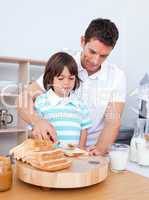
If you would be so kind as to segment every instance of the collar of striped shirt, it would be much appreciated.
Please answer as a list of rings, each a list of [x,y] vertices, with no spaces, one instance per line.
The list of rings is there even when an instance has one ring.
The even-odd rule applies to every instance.
[[[52,89],[49,89],[46,93],[46,95],[49,101],[49,104],[53,106],[57,105],[61,105],[72,104],[75,106],[79,106],[80,105],[80,101],[74,93],[72,92],[69,97],[60,97],[57,95],[56,94]]]

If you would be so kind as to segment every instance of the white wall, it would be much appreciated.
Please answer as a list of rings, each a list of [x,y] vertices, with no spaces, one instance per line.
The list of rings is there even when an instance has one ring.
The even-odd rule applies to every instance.
[[[53,1],[54,0],[12,0],[14,1],[6,0],[4,1],[0,0],[1,5],[0,8],[0,22],[1,26],[0,49],[0,55],[8,55],[24,57],[41,58],[48,58],[51,52],[65,48],[73,49],[77,50],[79,47],[80,37],[84,32],[91,19],[98,17],[105,17],[110,18],[114,21],[120,26],[121,24],[121,18],[123,9],[123,5],[119,0],[115,0],[111,2],[107,1],[95,0],[74,0],[76,1],[65,0],[61,1],[57,0]]]
[[[123,19],[124,19],[123,23],[124,27],[123,32],[123,54],[122,52],[123,57],[122,64],[123,62],[124,70],[125,70],[128,82],[128,95],[127,102],[124,115],[124,120],[123,118],[124,123],[132,127],[134,122],[137,115],[133,112],[132,108],[137,108],[138,104],[137,98],[136,95],[131,95],[135,88],[139,86],[139,82],[142,78],[146,72],[149,73],[149,19],[149,14],[148,10],[149,6],[149,2],[144,0],[143,1],[137,0],[130,0],[132,1],[127,1],[126,9],[124,15]]]
[[[131,109],[133,106],[137,106],[136,97],[130,97],[131,91],[137,87],[139,81],[145,72],[149,71],[149,62],[148,57],[149,47],[148,43],[149,27],[148,21],[149,15],[147,11],[149,5],[148,1],[132,0],[124,0],[126,1],[115,0],[111,1],[107,0],[74,0],[76,1],[65,0],[61,1],[57,0],[54,1],[50,0],[12,0],[14,1],[6,0],[4,1],[0,0],[0,22],[1,26],[0,41],[0,56],[5,56],[28,57],[40,59],[48,59],[49,55],[54,52],[66,48],[73,50],[78,50],[80,47],[80,36],[83,35],[85,30],[89,23],[93,18],[100,17],[110,18],[112,20],[117,24],[120,32],[120,37],[116,46],[109,59],[112,62],[123,68],[126,73],[128,80],[128,99],[123,118],[123,126],[133,126],[136,115]],[[3,73],[5,69],[0,66],[0,79],[4,78]],[[12,73],[13,74],[13,79],[16,79],[16,75]],[[10,80],[12,77],[4,77],[6,78]]]

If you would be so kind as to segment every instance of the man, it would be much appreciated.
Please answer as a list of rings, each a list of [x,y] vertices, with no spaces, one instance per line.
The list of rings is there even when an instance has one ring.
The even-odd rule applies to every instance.
[[[93,121],[93,125],[88,131],[88,145],[90,150],[90,154],[95,155],[102,155],[106,153],[110,144],[114,142],[118,134],[120,126],[120,122],[121,114],[123,110],[125,101],[126,91],[126,82],[124,73],[117,66],[111,65],[105,61],[113,49],[117,41],[119,34],[117,28],[114,23],[107,19],[98,18],[92,21],[85,32],[85,35],[81,37],[81,44],[82,50],[81,54],[77,55],[76,58],[79,68],[79,76],[82,81],[81,86],[78,91],[78,95],[80,95],[82,99],[88,103],[89,107],[90,114]],[[33,83],[21,94],[17,100],[17,104],[18,110],[22,118],[33,126],[33,136],[40,138],[49,138],[49,134],[52,139],[56,142],[56,133],[54,127],[45,120],[40,118],[37,114],[33,109],[33,99],[38,95],[44,91],[43,82],[43,74],[37,81]],[[20,107],[20,101],[24,98],[20,98],[26,94],[27,94],[29,106],[26,108],[24,103]],[[31,114],[30,108],[33,112]]]

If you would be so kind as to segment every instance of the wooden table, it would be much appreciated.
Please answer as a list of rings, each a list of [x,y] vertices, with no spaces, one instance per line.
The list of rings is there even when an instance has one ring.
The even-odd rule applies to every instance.
[[[14,179],[14,183],[12,189],[8,191],[0,193],[0,200],[69,200],[123,200],[148,200],[149,198],[149,179],[143,177],[129,172],[115,173],[109,172],[108,177],[106,180],[96,185],[90,187],[79,189],[52,189],[44,190],[39,187],[33,186],[22,182],[16,179]]]

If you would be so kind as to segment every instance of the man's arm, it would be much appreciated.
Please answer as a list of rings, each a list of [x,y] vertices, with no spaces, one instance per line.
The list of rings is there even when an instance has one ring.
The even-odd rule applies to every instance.
[[[53,126],[50,124],[45,120],[40,118],[38,114],[34,109],[34,101],[37,96],[43,93],[43,92],[36,82],[31,83],[28,87],[24,89],[22,93],[20,93],[16,100],[16,104],[18,112],[21,118],[33,126],[33,131],[32,133],[34,137],[41,139],[49,139],[49,133],[51,138],[55,143],[56,139],[56,132]]]
[[[107,151],[110,144],[114,143],[114,142],[117,137],[118,136],[121,123],[121,115],[123,111],[124,107],[124,103],[119,102],[115,102],[113,103],[109,103],[105,114],[104,121],[104,127],[100,135],[99,136],[97,143],[95,147],[96,148],[91,149],[90,152],[91,155],[104,155]]]

